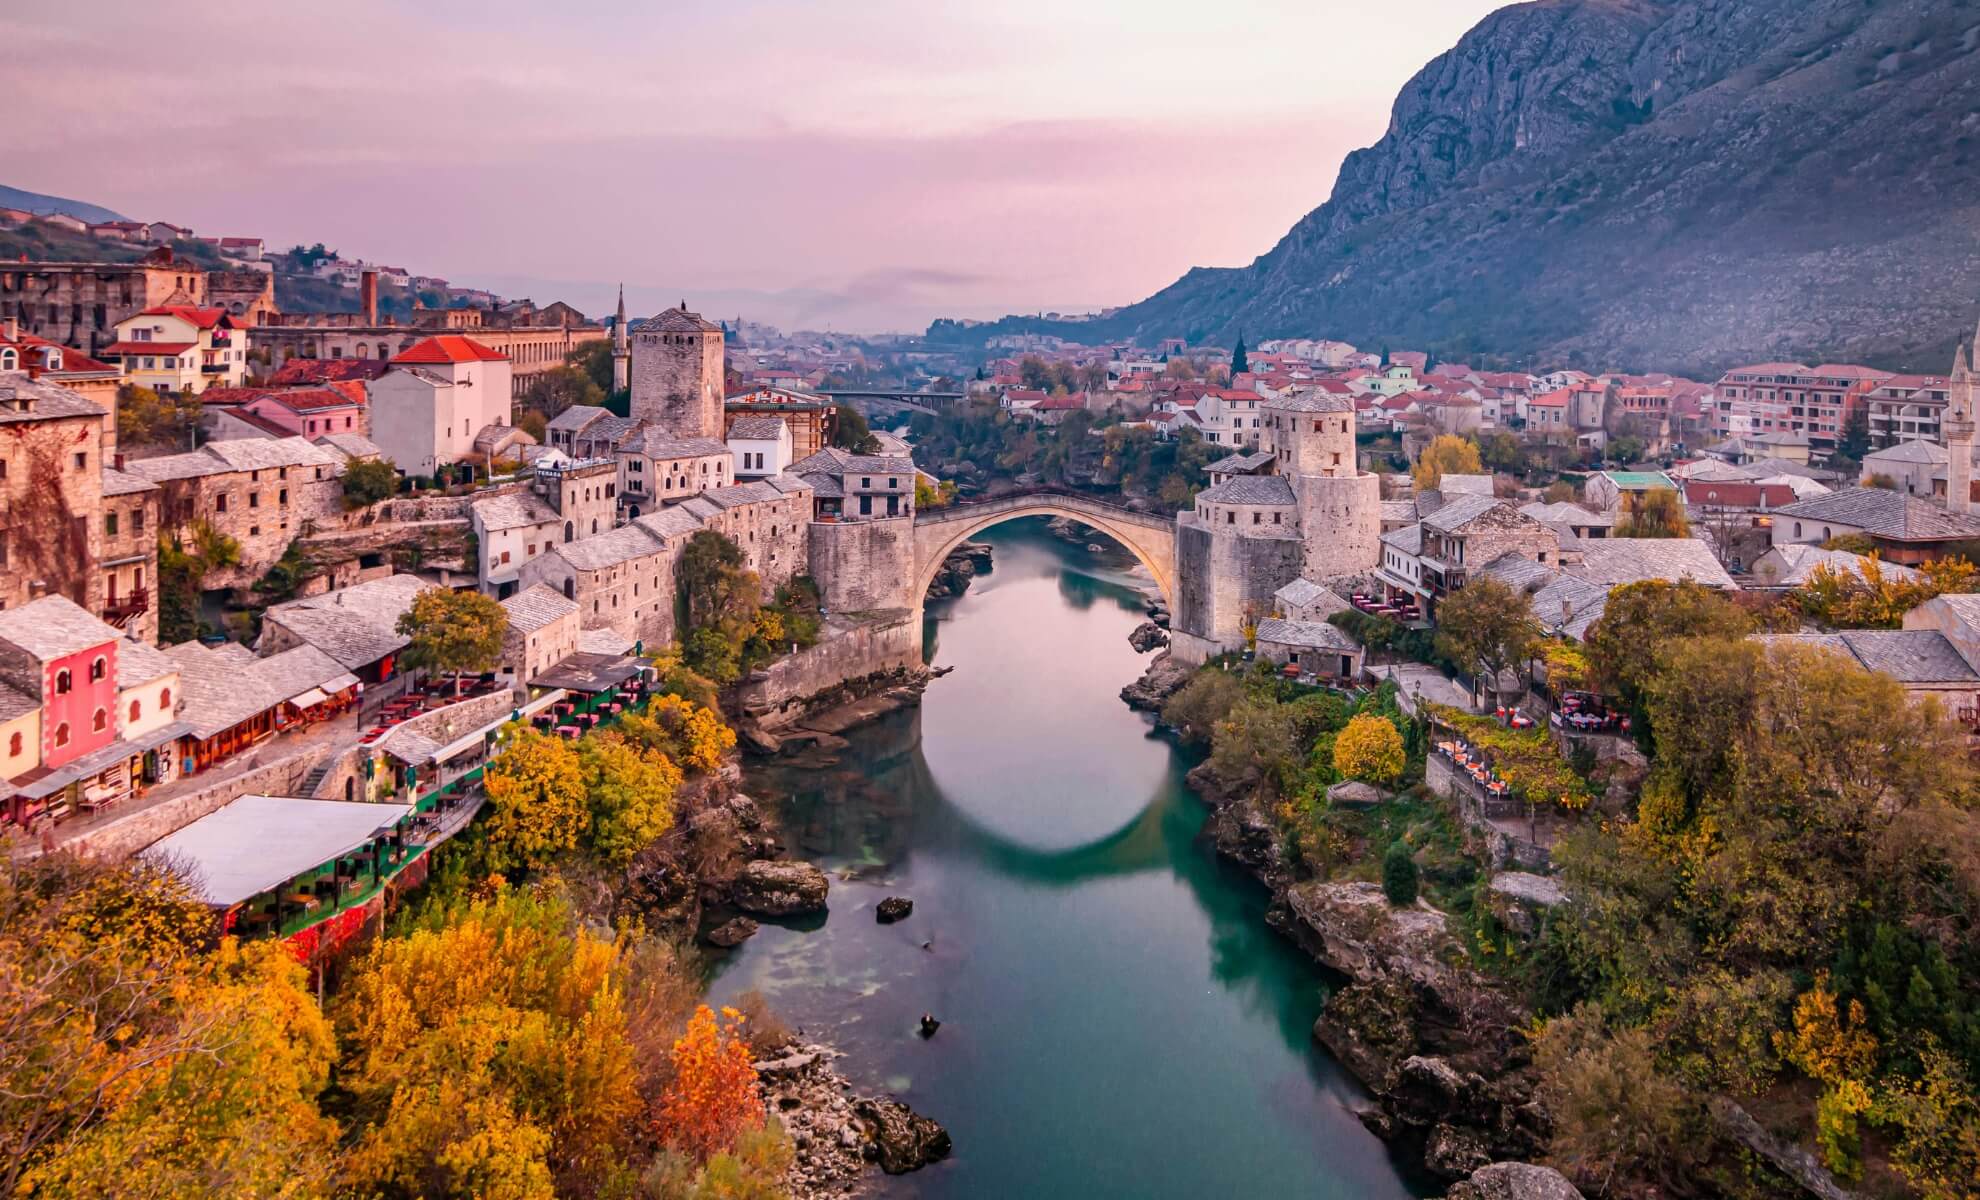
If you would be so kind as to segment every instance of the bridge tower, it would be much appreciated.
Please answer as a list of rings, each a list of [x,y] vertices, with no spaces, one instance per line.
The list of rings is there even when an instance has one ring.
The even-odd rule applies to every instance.
[[[1379,477],[1358,468],[1356,448],[1356,418],[1351,398],[1313,390],[1269,401],[1264,406],[1267,436],[1274,453],[1276,470],[1287,477],[1295,495],[1303,549],[1302,577],[1316,580],[1371,571],[1380,563],[1381,507]]]

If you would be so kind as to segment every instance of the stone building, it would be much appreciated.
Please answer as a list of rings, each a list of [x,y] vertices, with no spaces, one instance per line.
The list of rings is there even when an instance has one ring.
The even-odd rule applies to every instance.
[[[115,413],[117,395],[123,380],[121,369],[115,364],[103,362],[54,341],[22,331],[18,317],[0,318],[0,373],[21,371],[33,379],[64,388],[102,407],[106,413],[104,454],[115,452]]]
[[[500,598],[516,593],[521,569],[527,562],[557,545],[600,534],[615,527],[617,506],[617,467],[609,458],[538,463],[530,483],[476,496],[469,510],[479,548],[478,575],[481,589]]]
[[[548,586],[537,584],[513,595],[501,602],[509,617],[501,661],[501,672],[513,687],[526,687],[531,680],[577,651],[581,627],[578,605]]]
[[[391,359],[391,370],[370,384],[370,438],[404,474],[431,476],[440,465],[464,462],[477,453],[476,440],[492,427],[512,427],[512,365],[501,352],[465,336],[447,334],[423,338]]]
[[[13,609],[44,595],[63,595],[92,614],[104,612],[105,580],[101,569],[105,409],[73,392],[18,372],[0,376],[0,446],[0,609]]]
[[[208,588],[248,587],[282,557],[291,540],[305,533],[311,521],[341,514],[344,456],[299,437],[219,441],[185,454],[127,461],[123,471],[159,486],[159,523],[165,531],[189,541],[202,521],[239,542],[241,559],[236,566],[215,571],[205,581]]]
[[[424,339],[441,334],[463,335],[501,355],[512,365],[507,384],[511,397],[523,396],[539,374],[564,366],[571,354],[586,344],[609,336],[603,325],[573,324],[537,325],[470,308],[416,312],[412,323],[393,323],[360,313],[270,314],[268,321],[250,329],[249,344],[260,360],[277,369],[295,360],[388,360],[409,350]]]
[[[1273,613],[1278,591],[1295,579],[1320,580],[1368,572],[1381,560],[1382,512],[1379,476],[1360,470],[1355,453],[1355,410],[1352,398],[1326,390],[1314,390],[1263,399],[1259,453],[1231,456],[1217,464],[1222,482],[1200,494],[1194,506],[1177,515],[1177,575],[1171,646],[1184,661],[1196,661],[1242,642],[1245,629]]]
[[[913,516],[915,469],[911,458],[898,455],[862,455],[830,447],[790,465],[789,473],[805,480],[813,490],[816,518],[849,521]]]
[[[726,444],[706,437],[678,438],[655,426],[645,425],[621,438],[615,452],[619,467],[619,485],[629,516],[636,516],[659,505],[676,502],[714,488],[727,487],[733,480],[731,455]]]
[[[727,444],[733,458],[732,471],[737,478],[757,478],[783,473],[793,461],[790,429],[781,416],[731,416],[728,423]]]
[[[155,643],[159,617],[154,599],[157,575],[157,539],[161,516],[161,490],[155,483],[112,466],[102,470],[102,505],[100,557],[96,567],[103,580],[104,597],[100,615],[105,622],[144,643]]]
[[[652,424],[671,437],[721,439],[724,433],[724,339],[721,327],[684,308],[685,304],[640,322],[631,328],[631,417]]]
[[[116,324],[146,309],[171,305],[202,306],[208,303],[208,279],[206,271],[162,248],[133,263],[44,262],[0,264],[0,319],[15,317],[22,330],[92,355],[116,340]]]
[[[280,314],[274,298],[272,272],[255,270],[210,271],[207,280],[206,304],[226,310],[240,328],[247,329],[267,322]]]

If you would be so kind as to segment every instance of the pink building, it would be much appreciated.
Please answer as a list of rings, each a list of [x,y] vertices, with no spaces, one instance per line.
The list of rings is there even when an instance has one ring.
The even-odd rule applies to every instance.
[[[0,615],[0,680],[40,704],[41,765],[55,769],[112,744],[119,736],[116,632],[75,604],[57,595]]]

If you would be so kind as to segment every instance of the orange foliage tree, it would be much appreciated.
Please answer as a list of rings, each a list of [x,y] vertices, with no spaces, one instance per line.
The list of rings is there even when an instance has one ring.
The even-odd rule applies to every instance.
[[[765,1117],[751,1053],[740,1032],[743,1016],[733,1008],[723,1008],[720,1021],[707,1005],[700,1005],[671,1051],[674,1077],[662,1096],[659,1134],[672,1147],[702,1159],[729,1149],[743,1131],[758,1126]]]

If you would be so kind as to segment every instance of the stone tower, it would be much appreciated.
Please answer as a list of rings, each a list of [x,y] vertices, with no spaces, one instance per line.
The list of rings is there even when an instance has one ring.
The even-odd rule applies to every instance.
[[[1980,402],[1980,379],[1976,379],[1972,357],[1980,348],[1980,330],[1976,330],[1974,347],[1963,346],[1959,349],[1949,382],[1947,407],[1941,424],[1949,456],[1947,499],[1948,508],[1954,512],[1972,512],[1974,507],[1972,500],[1972,460],[1976,402]]]
[[[1288,479],[1295,497],[1303,549],[1302,576],[1315,580],[1373,570],[1380,562],[1381,510],[1379,480],[1375,474],[1359,470],[1356,459],[1355,415],[1351,399],[1316,390],[1267,401],[1263,406],[1276,471]]]
[[[631,418],[646,421],[676,438],[724,438],[724,339],[721,327],[686,309],[684,303],[639,323],[631,332]]]
[[[627,390],[630,385],[630,371],[631,353],[622,283],[619,289],[618,305],[613,330],[613,391],[618,392]]]

